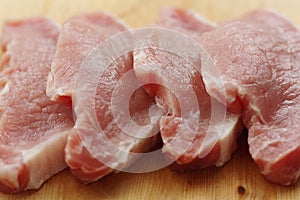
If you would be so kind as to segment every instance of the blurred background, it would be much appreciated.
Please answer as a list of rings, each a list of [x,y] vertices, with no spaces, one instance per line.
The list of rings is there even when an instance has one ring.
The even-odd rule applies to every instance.
[[[194,9],[212,21],[219,21],[232,18],[254,9],[263,8],[271,8],[279,11],[300,26],[300,16],[299,12],[300,8],[300,1],[296,0],[154,0],[150,1],[144,0],[20,0],[0,0],[0,27],[3,23],[3,19],[12,18],[18,18],[39,15],[46,15],[61,23],[72,15],[84,12],[87,12],[99,10],[106,10],[119,17],[133,27],[138,27],[149,24],[155,20],[158,12],[162,6],[168,5],[172,5],[184,8]]]

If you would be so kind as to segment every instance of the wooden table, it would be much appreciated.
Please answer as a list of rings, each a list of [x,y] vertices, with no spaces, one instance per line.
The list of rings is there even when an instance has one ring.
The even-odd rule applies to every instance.
[[[227,164],[220,168],[213,168],[180,174],[171,171],[167,168],[155,172],[143,174],[131,174],[125,173],[113,174],[106,177],[95,183],[88,185],[84,185],[77,181],[67,169],[56,175],[44,184],[39,190],[27,192],[15,195],[10,195],[0,194],[0,199],[6,200],[13,199],[52,199],[56,200],[63,199],[149,199],[153,200],[160,199],[166,200],[185,199],[215,199],[219,200],[226,199],[230,200],[235,199],[300,199],[300,183],[289,187],[284,187],[269,183],[264,178],[259,172],[256,166],[251,159],[248,152],[248,147],[246,143],[246,135],[240,138],[240,146],[234,154],[232,160]],[[4,19],[15,18],[20,18],[41,15],[46,15],[61,23],[69,17],[75,14],[100,10],[106,10],[119,17],[133,27],[140,27],[148,24],[154,21],[160,8],[165,5],[173,5],[185,8],[191,8],[199,12],[210,20],[217,21],[233,18],[250,10],[258,8],[275,8],[288,17],[298,25],[300,25],[300,1],[296,0],[179,0],[165,0],[157,1],[135,0],[127,0],[123,1],[117,0],[27,0],[0,0],[0,27],[2,27]]]

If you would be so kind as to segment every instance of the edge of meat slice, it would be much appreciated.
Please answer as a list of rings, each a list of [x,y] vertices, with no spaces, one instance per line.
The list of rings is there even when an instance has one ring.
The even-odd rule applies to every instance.
[[[178,54],[182,53],[186,55],[187,61],[175,55],[177,50],[165,49],[162,43],[172,44],[176,48],[177,43],[184,42],[186,36],[196,44],[203,32],[214,30],[214,25],[208,22],[194,12],[176,8],[168,7],[161,10],[159,18],[154,26],[160,28],[165,28],[184,34],[180,42],[175,40],[170,32],[170,38],[162,34],[153,35],[152,40],[146,41],[142,38],[136,38],[141,40],[141,46],[138,44],[134,53],[134,69],[137,76],[140,81],[145,84],[144,88],[151,96],[155,97],[157,104],[164,108],[166,115],[161,118],[161,134],[164,144],[163,151],[167,159],[175,161],[171,167],[176,170],[197,169],[214,165],[221,166],[231,158],[231,154],[237,147],[237,139],[241,131],[242,127],[238,116],[226,110],[224,106],[211,98],[206,92],[199,69],[200,65],[200,55],[196,55],[197,52],[187,48],[183,44],[178,50]],[[178,100],[178,96],[191,103],[183,105],[192,111],[184,118],[182,113],[185,108],[180,108]],[[219,122],[215,123],[210,120],[214,120],[211,111],[213,105],[220,108],[219,112],[225,114],[218,117]],[[200,114],[196,112],[192,105],[191,95],[189,87],[192,87],[196,95],[198,105],[193,105],[200,108]],[[217,138],[213,145],[205,137],[208,132],[212,130],[213,138]],[[191,126],[194,115],[198,115],[198,130]],[[142,46],[149,42],[146,50]],[[192,141],[189,134],[194,135]],[[172,93],[171,88],[175,88]],[[177,94],[173,93],[176,89]],[[147,84],[149,83],[158,83],[156,84]]]
[[[299,103],[300,89],[299,80],[300,70],[299,66],[300,60],[300,30],[286,19],[272,11],[257,10],[249,13],[238,19],[222,23],[213,31],[202,35],[201,43],[206,51],[202,56],[202,72],[207,89],[212,96],[224,103],[235,113],[241,113],[244,124],[249,130],[248,139],[250,154],[258,166],[261,173],[270,181],[284,185],[289,185],[296,182],[300,174],[300,139],[298,122],[300,110]]]
[[[0,191],[7,193],[14,193],[23,191],[29,189],[36,189],[40,187],[44,181],[63,169],[67,166],[64,160],[64,149],[69,131],[74,126],[71,106],[63,106],[53,102],[46,96],[46,82],[50,67],[56,48],[56,44],[59,32],[58,26],[50,20],[46,18],[32,18],[23,20],[9,21],[4,24],[4,29],[1,42],[1,46],[4,52],[0,61],[2,71],[0,73],[1,88],[0,93],[0,105],[1,109],[0,118]]]
[[[157,26],[164,28],[168,28],[182,33],[196,40],[196,42],[199,38],[199,34],[210,31],[214,29],[216,25],[216,24],[210,21],[196,12],[192,10],[188,10],[169,6],[170,7],[165,7],[160,10],[158,20],[152,25]]]
[[[159,141],[159,135],[152,136],[142,139],[128,135],[116,124],[112,111],[113,108],[124,115],[122,108],[125,107],[126,101],[121,102],[126,94],[125,90],[116,96],[117,104],[123,106],[119,110],[111,104],[113,92],[118,86],[122,87],[122,82],[121,77],[132,70],[132,52],[128,52],[120,57],[116,58],[113,62],[108,64],[107,69],[101,65],[105,61],[98,57],[97,50],[101,50],[108,51],[116,47],[113,43],[110,47],[101,47],[109,38],[113,38],[120,33],[130,36],[130,33],[123,33],[128,30],[126,26],[114,17],[104,13],[95,13],[93,14],[85,14],[73,17],[64,24],[61,35],[59,40],[58,49],[52,65],[52,70],[69,71],[70,67],[74,68],[70,77],[70,81],[60,83],[62,88],[67,88],[63,91],[69,91],[65,95],[72,96],[72,102],[76,118],[75,127],[69,137],[65,150],[65,159],[73,174],[80,180],[85,183],[93,182],[114,171],[119,171],[129,166],[136,159],[136,156],[131,156],[131,152],[140,153],[147,151]],[[141,87],[133,95],[129,103],[130,113],[133,120],[140,125],[144,126],[151,123],[148,131],[141,133],[136,130],[132,129],[130,134],[144,134],[144,136],[149,136],[151,130],[158,126],[158,121],[150,117],[150,119],[147,111],[155,103]],[[81,65],[85,66],[86,63],[91,66],[89,70],[103,70],[103,74],[94,76],[98,72],[89,72],[81,68]],[[124,45],[131,45],[132,39],[125,37]],[[129,84],[137,84],[136,77],[131,77]],[[52,73],[50,81],[60,75],[56,72]],[[67,58],[77,58],[70,63],[63,61]],[[98,129],[94,127],[95,124],[99,125]],[[57,77],[64,79],[64,74],[62,77]],[[121,44],[120,48],[125,47]],[[128,82],[124,85],[128,86]],[[96,88],[92,88],[95,84]]]

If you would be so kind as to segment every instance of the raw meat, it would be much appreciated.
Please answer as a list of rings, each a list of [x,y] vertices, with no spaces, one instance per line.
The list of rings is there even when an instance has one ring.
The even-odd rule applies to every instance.
[[[109,40],[105,39],[116,37],[116,34],[128,30],[125,26],[112,16],[104,13],[96,13],[94,14],[86,14],[77,16],[70,19],[64,24],[58,45],[58,49],[53,62],[52,69],[48,84],[49,94],[57,101],[61,101],[60,98],[68,97],[72,96],[72,102],[76,118],[75,127],[71,135],[69,136],[65,151],[66,154],[65,159],[71,170],[76,177],[85,183],[93,182],[115,170],[119,171],[131,164],[138,157],[132,152],[145,152],[159,141],[158,135],[149,135],[158,127],[159,110],[155,111],[155,107],[151,107],[154,112],[153,118],[148,115],[148,110],[154,103],[153,99],[148,96],[141,88],[134,92],[130,100],[126,101],[125,97],[132,94],[127,92],[126,88],[118,90],[119,87],[132,85],[133,86],[137,85],[136,78],[132,72],[125,85],[120,78],[126,73],[132,71],[132,52],[127,52],[123,55],[116,55],[107,66],[102,65],[108,58],[98,57],[102,50],[112,56],[114,52],[109,52],[111,48],[119,49],[127,45],[131,45],[132,40],[131,37],[124,37],[122,41],[125,45],[119,46],[113,43],[109,47],[100,46]],[[124,131],[117,122],[118,117],[126,117],[126,112],[122,109],[126,108],[126,104],[129,105],[130,116],[127,116],[139,125],[145,127],[144,132],[134,128]],[[114,105],[112,96],[113,92],[117,93]],[[118,115],[114,116],[113,110],[117,111]],[[147,138],[138,138],[139,134]]]
[[[64,149],[68,135],[74,124],[71,106],[63,106],[53,102],[46,96],[46,83],[52,60],[56,49],[56,45],[59,32],[58,26],[50,20],[45,18],[33,18],[28,20],[14,21],[7,22],[4,26],[4,30],[1,45],[4,53],[0,62],[1,68],[0,78],[1,82],[0,103],[1,110],[0,119],[0,191],[8,193],[20,192],[29,189],[38,189],[44,181],[67,166],[64,160]]]
[[[198,40],[200,35],[205,32],[213,30],[215,28],[215,24],[214,24],[206,19],[195,12],[186,10],[172,7],[164,7],[160,12],[159,17],[157,20],[155,24],[158,26],[163,28],[167,28],[178,31],[196,40]]]
[[[200,54],[197,54],[199,47],[196,40],[198,40],[203,32],[213,30],[215,26],[202,19],[194,12],[169,7],[163,9],[157,22],[154,26],[173,30],[158,30],[155,34],[149,32],[149,36],[138,38],[136,49],[134,52],[134,69],[137,76],[140,81],[145,84],[144,88],[151,96],[155,97],[157,103],[164,108],[165,114],[161,120],[161,134],[164,144],[163,151],[168,160],[175,161],[172,166],[175,170],[196,169],[214,165],[220,166],[230,159],[232,153],[236,148],[236,144],[241,128],[239,121],[239,116],[227,111],[225,107],[213,99],[206,93],[200,72]],[[182,35],[174,31],[176,30],[187,35]]]
[[[127,30],[126,26],[115,18],[111,17],[109,14],[101,13],[94,13],[92,14],[87,14],[75,16],[65,22],[61,31],[58,42],[58,46],[48,79],[47,88],[47,95],[54,101],[66,103],[70,103],[73,90],[76,79],[76,76],[83,59],[85,59],[95,46],[106,39],[115,34]]]
[[[273,12],[260,10],[252,12],[238,19],[220,24],[215,30],[203,35],[201,42],[206,51],[202,56],[202,72],[207,89],[212,96],[225,103],[235,113],[241,113],[243,121],[249,131],[248,141],[251,155],[257,164],[261,172],[270,181],[284,185],[295,183],[300,174],[300,137],[299,132],[300,106],[300,89],[299,85],[300,67],[300,31],[286,19]]]

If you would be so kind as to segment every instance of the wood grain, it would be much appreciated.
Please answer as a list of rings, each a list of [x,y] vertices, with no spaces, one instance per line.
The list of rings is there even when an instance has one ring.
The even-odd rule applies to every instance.
[[[142,174],[136,174],[120,173],[110,175],[95,183],[88,185],[84,185],[77,181],[67,169],[53,177],[43,185],[41,189],[34,191],[29,191],[15,195],[0,194],[0,199],[6,200],[21,199],[39,200],[42,199],[116,199],[162,199],[166,200],[185,199],[226,199],[230,200],[235,199],[300,199],[300,186],[299,181],[295,186],[287,187],[280,186],[267,182],[259,172],[256,166],[250,158],[246,141],[246,134],[240,138],[240,146],[233,155],[233,159],[227,164],[220,168],[212,168],[180,174],[173,172],[167,168],[154,172]],[[166,5],[173,5],[185,8],[190,8],[196,10],[209,19],[215,21],[219,21],[229,19],[240,15],[250,10],[258,8],[271,8],[276,9],[300,26],[300,17],[299,13],[300,1],[296,0],[253,0],[249,1],[241,0],[169,0],[155,1],[133,0],[87,0],[83,1],[79,0],[42,0],[38,1],[34,0],[0,0],[0,29],[5,19],[12,19],[28,17],[40,15],[45,15],[61,23],[72,15],[85,12],[90,12],[100,10],[106,10],[121,18],[132,27],[140,27],[148,24],[154,21],[160,8]]]

